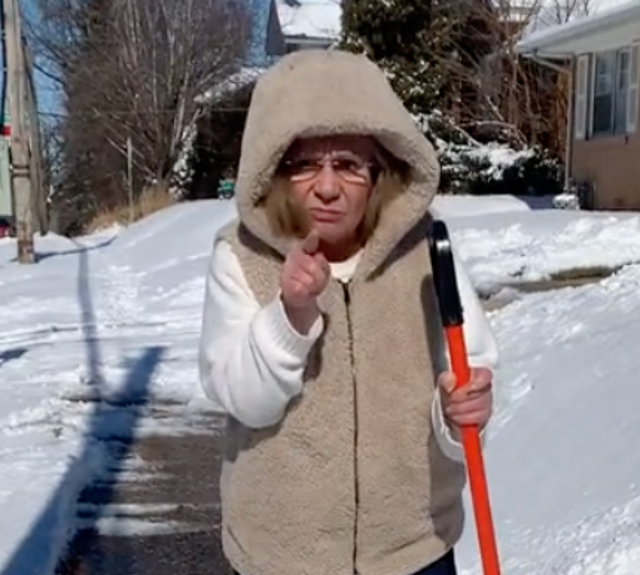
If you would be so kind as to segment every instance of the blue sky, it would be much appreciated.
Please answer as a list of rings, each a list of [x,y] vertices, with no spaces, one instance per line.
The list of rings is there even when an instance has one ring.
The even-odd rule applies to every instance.
[[[59,98],[54,85],[46,76],[36,71],[35,74],[35,78],[39,110],[44,114],[59,113],[60,111]]]
[[[58,97],[54,83],[44,75],[37,71],[34,71],[34,75],[36,86],[39,108],[44,114],[49,113],[59,112]],[[29,19],[33,18],[37,18],[38,14],[36,8],[36,2],[33,0],[19,0],[21,8]]]

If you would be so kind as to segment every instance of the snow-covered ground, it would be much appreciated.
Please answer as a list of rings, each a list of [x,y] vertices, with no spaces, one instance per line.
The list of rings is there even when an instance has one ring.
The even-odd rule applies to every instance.
[[[533,210],[529,211],[494,211],[489,218],[487,215],[458,217],[450,220],[450,231],[458,252],[465,262],[477,288],[482,294],[493,294],[503,285],[552,279],[555,275],[576,273],[585,275],[602,270],[614,270],[628,263],[640,263],[640,214],[630,213],[605,213],[589,214],[568,210]]]
[[[15,242],[0,239],[0,375],[0,516],[0,574],[5,575],[45,575],[51,571],[60,547],[69,537],[74,499],[82,485],[107,461],[102,444],[83,440],[87,433],[93,436],[130,435],[135,425],[137,433],[155,433],[162,422],[162,433],[188,433],[190,410],[204,400],[197,393],[195,364],[204,271],[214,230],[234,214],[231,203],[186,204],[148,218],[129,230],[115,230],[75,241],[57,237],[36,238],[36,248],[43,258],[36,266],[20,266],[15,263]],[[149,417],[149,409],[135,405],[150,397],[155,409],[167,411],[162,419]],[[90,400],[96,396],[111,400],[111,407]],[[132,407],[121,406],[129,400],[135,401]]]
[[[595,213],[533,209],[529,200],[501,197],[472,198],[440,197],[435,210],[448,221],[457,250],[466,262],[474,283],[482,290],[494,291],[506,283],[542,278],[578,267],[623,267],[618,273],[596,284],[522,295],[511,304],[489,314],[501,347],[501,364],[497,374],[496,412],[487,447],[487,466],[505,575],[596,575],[636,575],[640,564],[639,494],[640,453],[633,449],[640,430],[634,346],[640,318],[640,217],[631,213]],[[233,202],[206,201],[181,205],[154,215],[128,229],[114,230],[73,241],[58,237],[37,238],[37,250],[45,256],[36,266],[20,266],[14,262],[15,246],[12,240],[0,240],[0,394],[0,570],[1,575],[48,575],[72,524],[74,498],[81,487],[106,461],[98,443],[85,437],[140,433],[190,433],[190,424],[206,406],[196,380],[196,355],[205,270],[215,229],[235,214]],[[481,575],[471,511],[468,526],[457,554],[461,575]]]

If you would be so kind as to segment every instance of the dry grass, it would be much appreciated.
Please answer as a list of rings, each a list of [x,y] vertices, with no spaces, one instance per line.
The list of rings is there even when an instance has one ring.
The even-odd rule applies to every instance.
[[[156,212],[171,206],[175,203],[167,188],[163,186],[151,186],[143,191],[133,206],[133,219],[136,221]],[[108,228],[116,224],[125,225],[129,224],[130,214],[130,209],[128,204],[119,206],[113,209],[102,211],[95,216],[87,226],[86,232],[91,233]]]

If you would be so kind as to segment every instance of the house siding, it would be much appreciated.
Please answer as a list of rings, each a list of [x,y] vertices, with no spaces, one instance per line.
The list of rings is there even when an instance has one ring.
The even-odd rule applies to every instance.
[[[593,208],[601,210],[640,210],[640,133],[637,127],[635,133],[616,135],[588,136],[584,139],[573,137],[570,172],[574,180],[579,183],[586,182],[593,186]],[[639,102],[635,102],[638,111]],[[576,78],[574,74],[574,87]]]
[[[573,157],[573,176],[576,181],[589,181],[594,187],[594,209],[617,210],[623,209],[640,210],[640,138],[636,135],[595,138],[591,140],[578,140],[574,142]]]

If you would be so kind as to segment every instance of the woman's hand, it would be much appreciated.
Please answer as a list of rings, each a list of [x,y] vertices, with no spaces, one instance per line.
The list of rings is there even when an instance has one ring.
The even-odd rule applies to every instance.
[[[284,264],[280,285],[281,289],[281,296],[289,321],[298,332],[306,334],[309,330],[318,316],[317,298],[327,286],[330,276],[330,267],[324,255],[318,250],[319,244],[319,238],[316,232],[311,232],[305,240],[294,247],[288,255]]]
[[[443,414],[445,419],[449,425],[458,428],[471,425],[477,425],[481,429],[485,427],[489,421],[492,413],[493,398],[492,387],[493,373],[487,368],[472,368],[470,382],[456,389],[456,376],[451,372],[444,372],[438,378]]]

